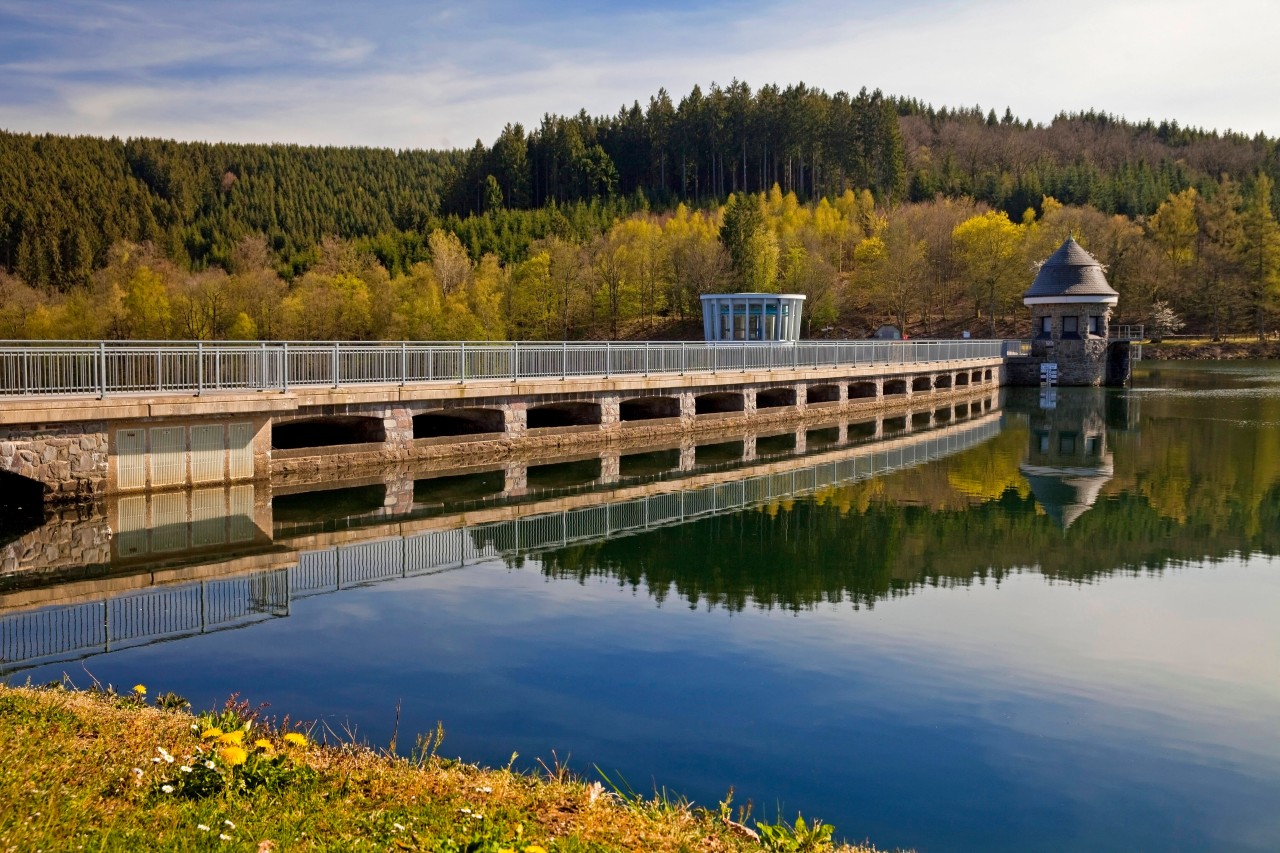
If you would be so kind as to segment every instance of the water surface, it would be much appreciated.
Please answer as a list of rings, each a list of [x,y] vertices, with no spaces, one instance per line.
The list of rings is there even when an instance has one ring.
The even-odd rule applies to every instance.
[[[821,816],[850,838],[928,850],[1280,850],[1280,370],[1269,364],[1142,366],[1132,389],[1009,392],[1002,408],[899,418],[870,428],[845,425],[624,456],[614,467],[592,459],[529,468],[519,491],[500,472],[280,497],[253,517],[260,535],[244,539],[213,579],[118,595],[106,603],[12,582],[0,610],[0,649],[38,651],[30,633],[108,612],[138,619],[143,601],[176,614],[203,595],[203,634],[176,625],[109,650],[81,648],[49,663],[8,650],[11,680],[146,683],[208,707],[233,692],[385,746],[401,706],[400,736],[445,722],[445,753],[488,764],[558,759],[589,775],[595,765],[645,791],[661,787],[713,807],[731,788],[761,816]],[[135,578],[146,561],[97,573]]]

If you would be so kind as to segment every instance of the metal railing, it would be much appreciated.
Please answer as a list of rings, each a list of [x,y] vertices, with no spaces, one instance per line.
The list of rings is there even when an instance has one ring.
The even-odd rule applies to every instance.
[[[869,341],[803,341],[791,343],[615,342],[323,342],[0,342],[0,396],[74,395],[103,397],[112,394],[176,392],[198,394],[220,391],[286,391],[294,387],[337,387],[367,384],[452,383],[479,381],[735,372],[878,365],[903,365],[1002,358],[1005,342],[998,340],[939,340]]]
[[[1109,340],[1132,341],[1141,341],[1145,339],[1144,330],[1144,326],[1140,324],[1138,325],[1113,325],[1109,327]]]

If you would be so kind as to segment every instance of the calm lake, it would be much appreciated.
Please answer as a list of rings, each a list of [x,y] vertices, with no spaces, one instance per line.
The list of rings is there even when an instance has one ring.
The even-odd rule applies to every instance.
[[[0,550],[39,563],[41,576],[0,578],[0,676],[14,682],[71,679],[176,691],[205,709],[233,694],[385,747],[400,711],[399,744],[444,721],[444,754],[487,765],[561,763],[589,777],[598,768],[642,793],[665,790],[713,808],[730,791],[758,817],[821,817],[847,839],[926,850],[1280,850],[1280,368],[1273,363],[1141,364],[1130,389],[1007,390],[995,403],[871,424],[832,424],[788,434],[623,454],[612,477],[599,457],[531,467],[520,494],[507,493],[502,470],[409,481],[395,490],[383,481],[265,496],[249,487],[162,499],[0,533]],[[108,555],[69,565],[60,553]]]

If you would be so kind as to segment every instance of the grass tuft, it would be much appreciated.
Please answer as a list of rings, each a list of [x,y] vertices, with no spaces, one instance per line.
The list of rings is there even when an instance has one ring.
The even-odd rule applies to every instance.
[[[160,693],[152,706],[142,685],[122,695],[112,690],[76,691],[61,686],[0,688],[0,812],[0,850],[350,850],[441,851],[445,853],[571,853],[575,851],[759,851],[762,838],[726,817],[727,802],[717,814],[659,794],[648,800],[625,788],[610,795],[600,783],[576,779],[558,761],[542,775],[485,769],[438,757],[443,727],[419,738],[410,757],[348,743],[319,745],[305,727],[264,720],[261,711],[234,697],[221,709],[193,717],[182,698]],[[798,822],[772,834],[781,849],[871,851],[869,847],[833,847],[828,837],[811,838],[817,822],[799,840],[804,824]]]

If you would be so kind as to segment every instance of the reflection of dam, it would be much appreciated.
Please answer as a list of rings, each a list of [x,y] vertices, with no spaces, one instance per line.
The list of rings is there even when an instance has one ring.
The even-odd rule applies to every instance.
[[[949,426],[879,442],[666,481],[513,506],[403,521],[388,520],[356,530],[348,529],[278,541],[272,553],[247,556],[231,561],[95,581],[83,580],[54,589],[30,590],[0,596],[0,672],[99,654],[111,650],[242,626],[287,613],[294,599],[395,578],[426,575],[489,560],[502,559],[628,535],[722,513],[729,513],[935,461],[981,444],[1000,432],[1000,416],[992,412]]]

